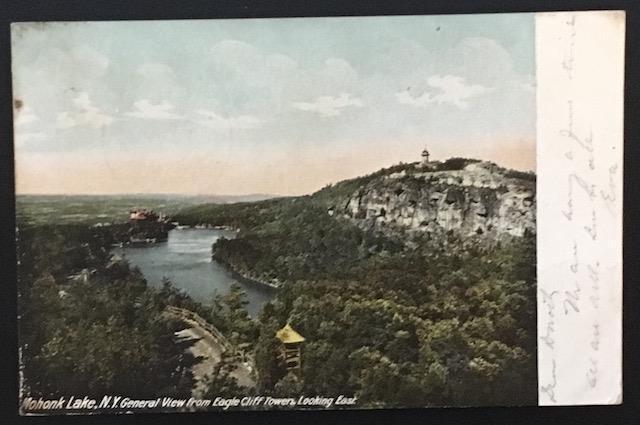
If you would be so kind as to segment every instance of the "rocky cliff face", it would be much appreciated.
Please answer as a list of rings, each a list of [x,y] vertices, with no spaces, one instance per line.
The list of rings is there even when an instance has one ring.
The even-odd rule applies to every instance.
[[[373,228],[384,233],[394,233],[401,232],[406,235],[428,234],[433,235],[452,233],[465,237],[481,235],[498,239],[524,236],[527,232],[536,233],[536,208],[535,175],[520,173],[504,169],[492,163],[466,160],[453,169],[446,169],[443,163],[421,164],[409,164],[369,179],[349,195],[333,202],[329,209],[329,214],[348,219],[365,229]]]

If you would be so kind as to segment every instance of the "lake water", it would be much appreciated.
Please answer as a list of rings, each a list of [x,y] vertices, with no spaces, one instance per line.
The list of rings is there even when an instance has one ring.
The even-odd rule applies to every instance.
[[[233,231],[210,229],[175,229],[170,231],[166,242],[139,247],[130,247],[118,248],[114,251],[140,269],[151,286],[160,287],[162,283],[162,278],[166,277],[177,287],[182,289],[194,299],[205,304],[209,303],[216,291],[221,294],[227,293],[234,282],[240,284],[246,293],[249,303],[247,308],[252,317],[257,317],[262,306],[274,296],[274,290],[257,284],[236,280],[226,268],[211,259],[211,246],[221,236],[231,238],[235,235]]]

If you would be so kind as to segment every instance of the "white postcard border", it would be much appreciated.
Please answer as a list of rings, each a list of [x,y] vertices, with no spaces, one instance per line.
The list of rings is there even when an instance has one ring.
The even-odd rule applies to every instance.
[[[538,343],[538,392],[540,405],[584,405],[617,404],[622,403],[622,230],[624,45],[625,13],[621,11],[536,13],[537,131],[537,163]]]

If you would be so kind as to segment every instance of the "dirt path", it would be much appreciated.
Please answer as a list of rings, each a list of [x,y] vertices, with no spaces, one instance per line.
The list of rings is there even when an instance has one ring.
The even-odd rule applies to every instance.
[[[188,349],[192,355],[204,357],[202,361],[193,367],[192,371],[194,375],[195,382],[195,386],[193,390],[193,395],[197,397],[201,395],[205,389],[205,377],[213,371],[215,365],[220,361],[223,348],[208,332],[202,329],[195,321],[185,320],[186,323],[191,326],[180,331],[176,332],[176,336],[183,338],[198,339],[198,341]],[[239,385],[249,387],[255,387],[256,383],[252,376],[251,366],[246,363],[239,363],[232,374],[237,380]]]

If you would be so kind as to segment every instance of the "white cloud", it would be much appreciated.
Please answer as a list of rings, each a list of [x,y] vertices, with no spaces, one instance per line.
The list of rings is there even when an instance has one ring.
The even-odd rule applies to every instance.
[[[148,62],[141,65],[136,69],[137,73],[146,78],[153,79],[159,79],[163,80],[175,77],[175,74],[173,68],[165,64],[152,62]]]
[[[507,50],[498,42],[494,39],[485,37],[466,37],[450,50],[445,59],[449,64],[450,73],[456,75],[461,75],[469,78],[473,78],[481,83],[492,84],[504,82],[512,77],[515,73],[513,59]]]
[[[250,115],[241,115],[233,117],[224,117],[212,111],[201,109],[195,112],[205,117],[203,119],[193,121],[215,130],[225,131],[226,130],[246,130],[255,128],[259,126],[263,123],[263,120]]]
[[[312,102],[293,102],[292,106],[297,109],[311,112],[315,112],[325,116],[336,116],[340,115],[343,109],[349,107],[360,107],[364,105],[360,98],[352,97],[351,94],[343,93],[337,97],[329,96],[321,96],[317,98]]]
[[[358,75],[356,71],[349,62],[343,59],[333,57],[327,59],[324,64],[324,68],[319,70],[320,76],[332,83],[339,82],[345,82],[349,84],[355,83],[358,79]]]
[[[91,70],[98,75],[103,75],[109,64],[109,58],[92,47],[85,45],[72,49],[71,55],[71,59],[75,64],[80,63],[83,67]]]
[[[346,59],[330,56],[318,62],[309,63],[305,60],[300,63],[295,59],[285,54],[265,50],[247,42],[233,39],[228,39],[217,42],[210,47],[205,67],[207,71],[206,78],[211,82],[202,90],[210,93],[210,98],[215,98],[219,103],[206,102],[215,110],[222,110],[226,102],[232,102],[235,108],[260,117],[288,114],[291,107],[328,116],[339,115],[342,107],[339,102],[356,102],[351,106],[360,105],[361,100],[339,97],[339,93],[362,93],[359,75],[355,68]],[[335,93],[335,98],[326,95]],[[336,102],[337,107],[332,106]],[[317,102],[321,103],[313,106]]]
[[[427,80],[427,84],[432,88],[437,89],[437,93],[425,92],[418,96],[413,96],[406,90],[395,94],[399,103],[420,107],[424,107],[430,104],[435,103],[439,104],[446,103],[454,105],[463,110],[469,106],[469,99],[489,92],[494,89],[477,84],[467,84],[464,78],[458,76],[448,75],[443,76],[437,75],[433,75]]]
[[[14,120],[15,126],[25,126],[38,120],[39,118],[34,114],[29,106],[24,106],[19,109],[15,109]]]
[[[264,53],[251,44],[239,40],[227,39],[217,43],[210,48],[208,59],[211,73],[220,77],[225,85],[230,84],[258,87],[269,87],[291,77],[297,68],[297,62],[289,56],[280,53],[268,54]]]
[[[61,129],[66,129],[81,126],[86,126],[94,128],[101,128],[110,125],[114,120],[114,118],[104,113],[97,107],[92,104],[88,93],[84,92],[80,92],[77,97],[72,100],[75,110],[62,112],[57,115],[57,127]]]
[[[536,89],[536,85],[535,78],[529,76],[525,76],[520,80],[514,80],[510,82],[510,86],[528,93],[535,93]]]
[[[15,94],[26,102],[20,112],[29,104],[37,118],[15,115],[18,120],[28,122],[22,131],[46,133],[57,149],[87,151],[98,147],[111,150],[139,149],[149,144],[175,155],[175,139],[183,140],[192,150],[213,148],[210,137],[235,131],[234,137],[217,137],[214,149],[232,149],[240,155],[267,139],[273,141],[273,149],[287,149],[304,138],[305,145],[335,143],[364,144],[374,140],[450,140],[464,139],[468,134],[525,135],[535,134],[535,105],[534,88],[525,77],[534,72],[531,62],[532,50],[527,28],[494,40],[471,37],[479,32],[464,23],[446,26],[432,37],[412,38],[426,22],[411,20],[390,25],[363,24],[362,33],[376,42],[361,46],[340,31],[329,34],[324,28],[296,28],[296,22],[259,26],[233,24],[222,30],[215,25],[200,29],[200,38],[176,24],[161,28],[162,36],[145,43],[135,43],[135,34],[118,26],[67,25],[34,34],[17,43]],[[97,108],[114,120],[102,137],[87,138],[87,131],[96,132],[90,126],[80,127],[82,107]],[[38,136],[27,135],[29,150],[50,152],[52,145]],[[85,90],[94,104],[70,101]],[[126,56],[113,48],[117,43],[128,45]],[[56,130],[56,117],[60,112],[59,125],[70,130]],[[105,36],[117,38],[116,43],[104,43]],[[300,40],[283,36],[299,32]]]
[[[262,52],[252,44],[242,41],[231,39],[227,39],[219,42],[212,46],[210,50],[211,58],[214,62],[224,64],[232,68],[243,68],[250,64],[261,67],[270,67],[289,70],[297,67],[297,62],[289,56],[280,53],[266,54]],[[246,70],[250,72],[254,70]]]
[[[156,62],[146,62],[136,67],[136,72],[130,76],[131,84],[129,91],[130,99],[152,99],[157,101],[164,99],[179,99],[190,95],[185,85],[189,85],[185,78],[181,78],[174,67],[164,63]]]
[[[135,111],[127,112],[125,115],[137,118],[159,120],[166,120],[181,119],[182,117],[172,112],[174,106],[169,102],[165,100],[157,104],[152,103],[146,99],[142,99],[134,102]]]
[[[14,140],[15,145],[23,145],[28,142],[33,141],[41,141],[47,139],[47,135],[42,132],[21,132],[19,131],[15,133]]]

